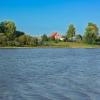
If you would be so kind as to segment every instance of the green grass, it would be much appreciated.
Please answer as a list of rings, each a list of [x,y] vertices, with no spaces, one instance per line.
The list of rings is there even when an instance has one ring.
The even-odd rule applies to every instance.
[[[74,42],[59,42],[51,41],[47,41],[49,42],[45,42],[45,44],[41,46],[28,46],[18,47],[14,46],[16,47],[10,46],[0,47],[1,48],[100,48],[100,45],[95,45],[83,43],[81,42],[82,43]]]
[[[100,45],[95,45],[83,43],[81,42],[82,43],[74,42],[60,42],[56,43],[53,41],[49,42],[47,42],[45,46],[41,46],[44,47],[50,47],[54,48],[52,47],[57,48],[100,48]]]

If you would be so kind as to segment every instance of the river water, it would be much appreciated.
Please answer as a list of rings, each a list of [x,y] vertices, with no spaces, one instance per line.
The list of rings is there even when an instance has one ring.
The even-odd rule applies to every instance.
[[[0,49],[0,100],[100,100],[100,49],[54,49],[51,48],[47,49]]]

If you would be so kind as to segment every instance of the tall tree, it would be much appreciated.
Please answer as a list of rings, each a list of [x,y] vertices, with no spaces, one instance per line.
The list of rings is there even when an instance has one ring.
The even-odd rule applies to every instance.
[[[4,21],[0,23],[0,32],[4,33],[8,38],[12,36],[16,31],[16,27],[14,22],[10,21]]]
[[[99,34],[99,30],[96,24],[92,23],[88,23],[88,26],[86,27],[84,35],[85,41],[86,42],[90,44],[94,43],[95,42],[97,37]]]
[[[70,24],[67,31],[67,38],[70,38],[75,36],[75,28],[73,24]]]
[[[48,36],[45,34],[44,34],[41,36],[42,40],[43,41],[48,41]]]

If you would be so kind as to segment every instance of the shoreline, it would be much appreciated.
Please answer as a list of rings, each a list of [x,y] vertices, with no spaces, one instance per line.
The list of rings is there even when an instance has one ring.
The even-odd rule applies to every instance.
[[[0,49],[41,49],[39,48],[43,49],[41,48],[45,49],[50,48],[56,48],[54,49],[59,48],[60,50],[60,48],[73,49],[100,49],[100,47],[58,47],[54,46],[56,47],[52,46],[47,47],[45,46],[43,47],[41,46],[37,47],[0,47]]]
[[[27,46],[29,45],[21,46],[1,46],[0,49],[15,49],[13,48],[18,49],[22,49],[20,48],[24,49],[28,49],[41,48],[94,48],[92,49],[96,48],[100,48],[100,45],[90,44],[81,43],[73,42],[65,42],[67,43],[63,42],[58,42],[60,43],[50,43],[46,45],[34,46]]]

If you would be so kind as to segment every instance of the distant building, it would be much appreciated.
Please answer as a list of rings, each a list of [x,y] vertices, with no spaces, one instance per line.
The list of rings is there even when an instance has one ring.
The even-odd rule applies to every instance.
[[[57,32],[53,32],[52,34],[51,32],[50,38],[55,40],[58,34]]]
[[[68,39],[69,41],[73,41],[73,42],[77,40],[76,36],[72,37]]]
[[[53,32],[52,34],[51,32],[50,38],[55,40],[59,40],[63,41],[65,39],[61,34],[60,36],[57,32]]]

